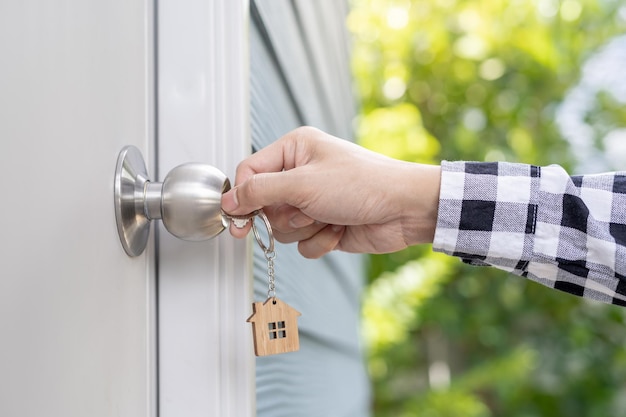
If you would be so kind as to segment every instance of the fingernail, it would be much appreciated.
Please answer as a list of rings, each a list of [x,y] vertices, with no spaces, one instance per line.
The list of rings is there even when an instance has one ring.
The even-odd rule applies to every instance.
[[[301,213],[296,214],[290,218],[289,223],[290,227],[295,228],[301,228],[310,225],[314,223],[313,219]]]
[[[331,228],[332,231],[336,233],[337,233],[341,232],[344,228],[346,226],[340,225],[332,225]]]
[[[237,209],[239,205],[237,194],[237,189],[232,189],[226,193],[222,197],[222,208],[227,212],[231,212]]]

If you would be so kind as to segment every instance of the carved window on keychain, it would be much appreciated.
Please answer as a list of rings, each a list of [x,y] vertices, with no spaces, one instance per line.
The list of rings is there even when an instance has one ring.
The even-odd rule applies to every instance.
[[[268,324],[269,332],[269,336],[270,340],[286,338],[285,322],[284,321],[280,321],[278,322],[273,322]]]

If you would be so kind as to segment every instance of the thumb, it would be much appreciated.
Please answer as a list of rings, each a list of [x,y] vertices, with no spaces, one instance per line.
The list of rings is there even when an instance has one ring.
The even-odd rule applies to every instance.
[[[244,182],[223,194],[222,199],[222,207],[225,212],[234,215],[243,215],[266,206],[286,204],[292,204],[299,190],[294,177],[289,171],[281,171],[283,172],[265,173],[254,174]]]

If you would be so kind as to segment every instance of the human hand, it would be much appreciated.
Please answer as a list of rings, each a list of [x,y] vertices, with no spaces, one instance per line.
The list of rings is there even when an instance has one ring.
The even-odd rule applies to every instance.
[[[262,207],[270,222],[276,239],[284,243],[299,242],[298,249],[304,257],[317,258],[334,249],[356,253],[386,253],[396,251],[413,244],[432,242],[436,221],[439,195],[440,167],[399,161],[373,152],[310,127],[303,127],[290,132],[275,142],[244,160],[237,169],[235,186],[222,196],[222,209],[232,215],[244,215]],[[240,230],[231,224],[230,231],[234,237],[243,238],[250,230],[250,224]]]

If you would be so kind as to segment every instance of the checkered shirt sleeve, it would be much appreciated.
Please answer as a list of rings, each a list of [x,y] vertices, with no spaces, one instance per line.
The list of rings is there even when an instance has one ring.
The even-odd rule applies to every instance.
[[[590,299],[626,306],[626,172],[570,177],[563,168],[555,165],[544,167],[510,163],[452,162],[443,161],[442,168],[439,213],[433,246],[434,250],[456,256],[471,264],[494,266],[528,278],[550,287]]]

